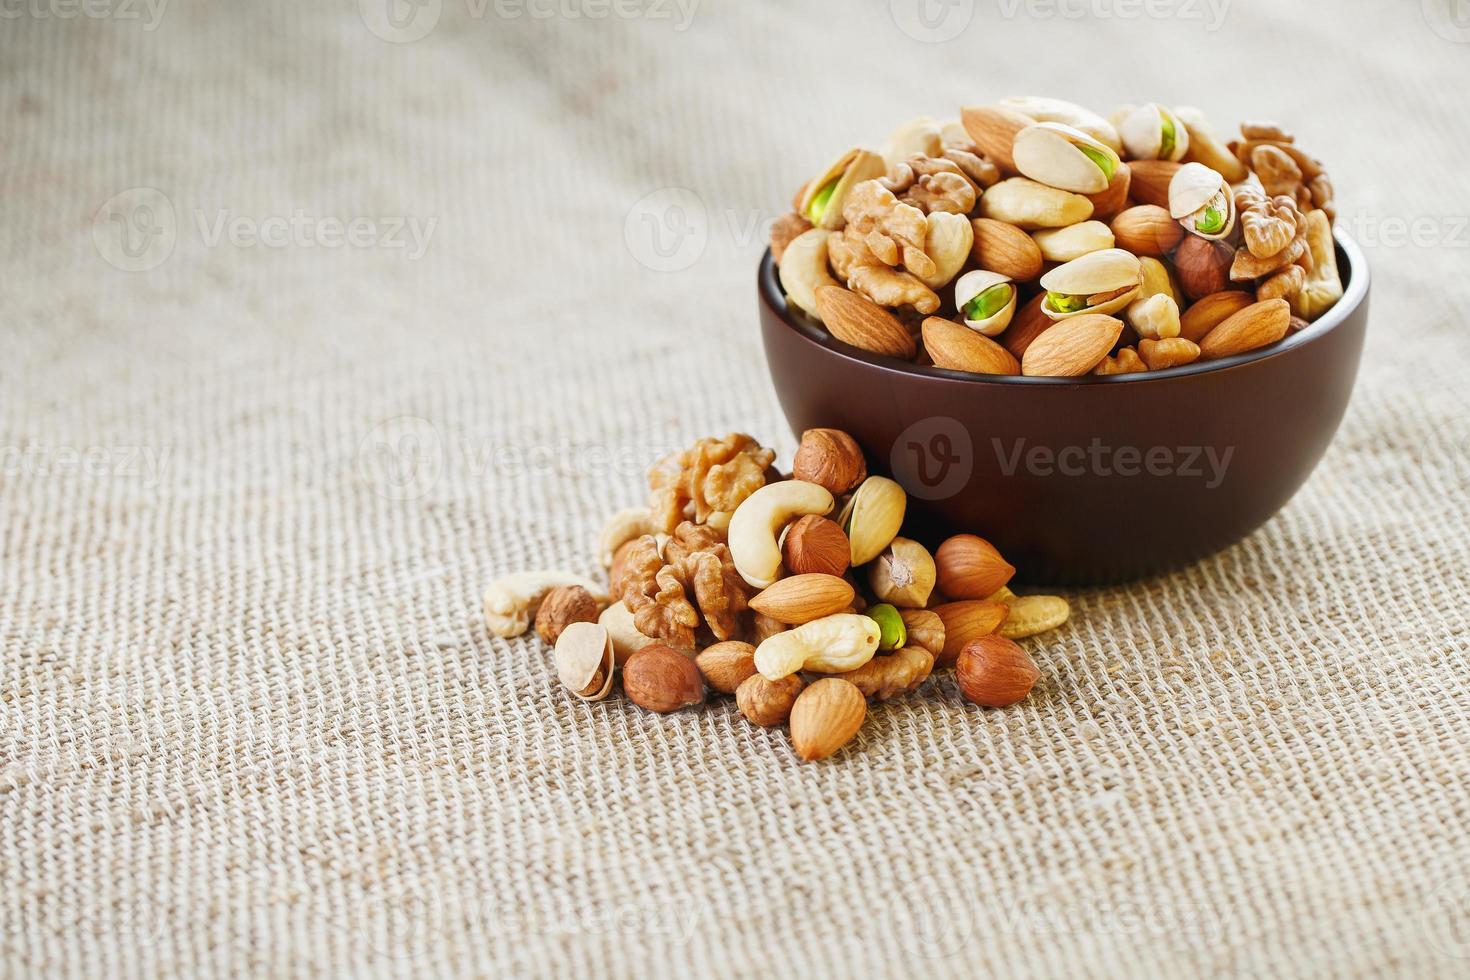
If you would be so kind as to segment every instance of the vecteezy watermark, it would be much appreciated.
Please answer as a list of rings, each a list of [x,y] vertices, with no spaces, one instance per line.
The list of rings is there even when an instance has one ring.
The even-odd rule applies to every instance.
[[[612,19],[669,22],[676,34],[687,30],[697,14],[700,0],[463,0],[466,15],[475,21],[492,17],[499,20],[599,20]],[[371,33],[390,43],[405,43],[420,40],[434,30],[442,16],[444,0],[359,0],[359,14]]]
[[[1216,32],[1222,27],[1228,15],[1231,0],[995,0],[1002,18],[1012,21],[1020,16],[1041,20],[1063,19],[1068,20],[1169,20],[1185,22],[1199,22],[1207,32]]]
[[[256,216],[235,214],[227,209],[217,209],[211,214],[196,208],[194,216],[205,247],[216,248],[222,241],[239,248],[345,248],[403,250],[410,260],[418,260],[425,253],[438,223],[438,217],[423,219],[413,216],[359,216],[344,220],[340,217],[311,215],[296,208],[287,215]]]
[[[124,22],[141,22],[141,30],[151,32],[158,28],[170,0],[0,0],[0,20],[17,20],[25,18],[40,20],[70,20],[78,18]]]
[[[922,500],[934,501],[947,499],[961,492],[969,482],[974,468],[974,445],[969,432],[959,420],[944,415],[919,420],[906,428],[894,442],[889,456],[890,470],[909,495]]]
[[[431,491],[438,483],[443,473],[445,455],[443,441],[437,428],[424,418],[404,415],[386,420],[373,427],[360,442],[357,458],[359,473],[381,495],[392,500],[403,501],[416,499]]]
[[[1462,875],[1451,878],[1441,883],[1430,895],[1421,914],[1421,921],[1430,944],[1443,955],[1457,959],[1470,959],[1470,878]]]
[[[97,479],[131,480],[148,489],[156,488],[172,457],[173,447],[166,445],[77,445],[34,443],[23,446],[0,446],[0,476],[21,479],[44,479],[74,477]]]
[[[653,191],[636,201],[625,218],[624,238],[629,251],[639,263],[652,270],[660,272],[678,272],[689,268],[703,255],[709,239],[709,221],[708,212],[701,197],[689,188],[667,187]]]
[[[1143,475],[1203,480],[1205,489],[1217,489],[1223,482],[1236,449],[1232,445],[1221,450],[1212,446],[1153,446],[1145,448],[1136,446],[1109,446],[1096,436],[1086,445],[1069,445],[1058,448],[1030,444],[1023,437],[1007,442],[997,437],[990,440],[1001,473],[1009,478],[1022,470],[1031,477],[1137,477]]]
[[[120,270],[132,272],[146,271],[159,265],[169,257],[177,241],[177,218],[172,202],[158,189],[144,186],[127,189],[115,195],[103,204],[94,215],[92,233],[95,246],[104,260]]]
[[[212,249],[226,245],[237,248],[300,249],[373,249],[402,252],[412,262],[424,257],[438,225],[438,217],[366,215],[347,217],[311,214],[299,208],[283,214],[260,215],[238,214],[227,208],[208,210],[198,207],[192,210],[193,228],[203,246]],[[181,229],[174,203],[155,187],[135,187],[113,196],[96,211],[92,226],[94,244],[104,260],[122,271],[137,272],[153,269],[168,259],[179,241]]]
[[[890,15],[897,27],[906,35],[915,40],[926,43],[944,43],[961,35],[973,21],[975,10],[975,0],[889,0]]]
[[[1470,0],[1421,0],[1422,12],[1426,23],[1434,34],[1446,40],[1458,43],[1470,43]]]
[[[1470,249],[1470,215],[1421,215],[1412,217],[1376,214],[1365,210],[1360,210],[1350,216],[1339,216],[1339,224],[1345,226],[1357,242],[1366,248]]]

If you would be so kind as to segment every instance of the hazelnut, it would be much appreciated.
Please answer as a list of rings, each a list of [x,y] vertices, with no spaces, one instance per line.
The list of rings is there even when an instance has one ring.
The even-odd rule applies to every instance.
[[[842,529],[833,521],[817,515],[806,515],[795,522],[787,529],[782,545],[783,559],[787,572],[793,575],[815,573],[842,577],[849,568],[851,552],[850,543]]]
[[[639,540],[635,538],[619,546],[616,550],[611,564],[609,568],[609,581],[610,595],[616,598],[621,597],[623,590],[623,578],[627,557]]]
[[[741,684],[756,672],[754,657],[755,648],[752,644],[736,641],[727,641],[712,645],[699,653],[696,658],[696,665],[710,688],[724,694],[734,694]]]
[[[1229,273],[1233,260],[1233,253],[1229,246],[1192,235],[1187,235],[1174,252],[1173,263],[1182,289],[1190,300],[1198,300],[1208,295],[1228,289],[1231,285]]]
[[[805,686],[799,675],[793,674],[776,681],[772,681],[757,673],[742,682],[736,690],[737,705],[742,715],[751,723],[763,727],[776,727],[786,722],[797,698]]]
[[[665,645],[654,643],[632,654],[623,668],[623,683],[625,694],[637,705],[651,711],[666,713],[703,702],[704,693],[702,677],[693,659]]]
[[[544,642],[554,646],[566,627],[575,622],[596,622],[600,611],[598,602],[587,589],[577,585],[569,585],[552,589],[545,597],[540,606],[535,619],[535,629]]]
[[[988,707],[1004,707],[1012,705],[1026,698],[1040,676],[1040,672],[1025,650],[1011,640],[994,635],[974,639],[963,648],[956,663],[956,680],[964,697],[975,704]]]
[[[850,435],[838,429],[808,429],[803,435],[793,463],[793,475],[795,479],[816,484],[825,488],[835,496],[846,494],[865,480],[867,473],[865,460],[861,449]]]
[[[935,560],[937,584],[943,594],[953,599],[984,599],[993,595],[1010,581],[1016,571],[988,541],[975,535],[963,534],[951,537],[941,544],[934,556]]]

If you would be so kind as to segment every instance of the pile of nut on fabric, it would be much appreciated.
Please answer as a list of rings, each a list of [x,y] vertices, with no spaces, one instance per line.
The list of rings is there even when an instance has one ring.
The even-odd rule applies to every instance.
[[[744,434],[705,439],[658,462],[649,474],[649,505],[618,511],[605,525],[598,543],[599,558],[608,571],[607,586],[575,575],[539,571],[515,573],[492,584],[484,599],[491,632],[506,638],[534,629],[554,650],[555,674],[574,697],[588,702],[609,699],[619,673],[626,700],[646,710],[667,713],[704,704],[709,693],[734,696],[740,713],[755,726],[789,726],[791,743],[802,760],[826,759],[855,737],[866,718],[868,704],[917,691],[935,670],[953,668],[961,695],[979,706],[1003,708],[1025,699],[1041,674],[1018,640],[1053,629],[1068,620],[1069,604],[1058,596],[1017,596],[1007,586],[1016,570],[985,539],[967,533],[950,537],[933,550],[902,534],[908,498],[897,482],[870,472],[856,440],[836,429],[804,432],[789,479],[774,469],[775,453]]]

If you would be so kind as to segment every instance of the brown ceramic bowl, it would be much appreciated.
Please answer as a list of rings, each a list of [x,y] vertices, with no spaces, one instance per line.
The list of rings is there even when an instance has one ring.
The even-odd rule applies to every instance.
[[[856,437],[877,469],[890,471],[910,494],[908,531],[930,541],[959,531],[977,532],[995,543],[1028,582],[1062,585],[1099,584],[1126,580],[1187,565],[1243,538],[1268,520],[1293,496],[1319,462],[1341,422],[1357,373],[1367,323],[1369,274],[1361,249],[1341,231],[1336,238],[1346,294],[1327,315],[1272,347],[1235,357],[1140,375],[1070,379],[973,375],[904,363],[845,345],[785,302],[769,251],[760,266],[758,288],[763,339],[774,388],[794,433],[813,427],[839,427]]]

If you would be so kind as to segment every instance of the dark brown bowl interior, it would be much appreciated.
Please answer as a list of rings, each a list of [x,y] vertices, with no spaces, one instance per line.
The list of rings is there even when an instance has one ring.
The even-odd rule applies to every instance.
[[[1274,515],[1303,484],[1323,455],[1343,416],[1356,378],[1367,322],[1369,271],[1358,245],[1339,230],[1336,243],[1346,294],[1332,310],[1310,326],[1259,352],[1147,374],[1073,379],[973,375],[900,362],[837,342],[814,320],[787,306],[768,251],[760,265],[758,287],[763,340],[774,388],[793,432],[824,426],[849,431],[877,469],[891,472],[910,494],[906,532],[929,541],[967,530],[992,540],[1019,569],[1018,578],[1034,583],[1081,585],[1123,581],[1184,566],[1242,539]]]

